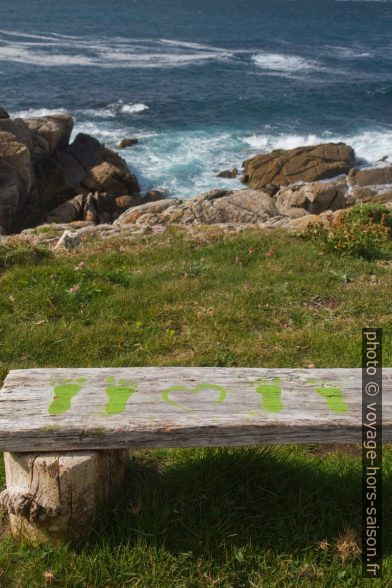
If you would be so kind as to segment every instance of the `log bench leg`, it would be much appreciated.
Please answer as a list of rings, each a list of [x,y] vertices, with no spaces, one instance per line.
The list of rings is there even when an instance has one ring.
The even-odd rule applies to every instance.
[[[35,543],[80,537],[88,528],[99,506],[113,498],[122,484],[128,451],[120,450],[107,450],[103,451],[88,451],[33,453],[4,453],[7,488],[0,495],[0,508],[8,512],[11,531],[13,536]]]

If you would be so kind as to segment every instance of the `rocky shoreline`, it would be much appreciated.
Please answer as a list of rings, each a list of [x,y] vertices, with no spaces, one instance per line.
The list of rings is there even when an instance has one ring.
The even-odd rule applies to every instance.
[[[247,187],[241,190],[213,190],[191,199],[167,198],[157,189],[142,196],[137,178],[130,172],[124,159],[91,136],[80,133],[70,142],[73,125],[73,118],[66,114],[12,120],[5,110],[0,108],[0,235],[2,240],[19,233],[59,243],[59,236],[66,232],[60,246],[66,246],[92,234],[105,236],[122,233],[130,234],[161,231],[170,225],[193,227],[200,225],[224,226],[229,230],[239,230],[248,226],[267,228],[279,227],[291,230],[301,230],[314,221],[330,222],[339,215],[341,210],[361,202],[383,203],[392,206],[392,167],[380,161],[381,167],[363,168],[357,163],[353,149],[344,143],[332,143],[273,152],[254,156],[243,163],[242,181]],[[222,177],[229,177],[225,171]]]

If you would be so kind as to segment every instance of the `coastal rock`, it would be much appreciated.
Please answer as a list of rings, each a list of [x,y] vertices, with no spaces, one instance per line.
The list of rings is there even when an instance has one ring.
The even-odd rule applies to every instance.
[[[357,188],[352,190],[352,195],[357,203],[364,203],[383,204],[387,203],[392,202],[392,190],[387,190],[379,191],[365,187]]]
[[[4,142],[12,140],[22,144],[26,146],[29,150],[32,155],[33,152],[33,139],[30,131],[28,127],[22,119],[0,119],[0,144]]]
[[[127,211],[116,220],[115,224],[122,226],[134,224],[146,226],[178,224],[192,224],[251,223],[256,224],[265,221],[278,213],[273,200],[269,195],[261,191],[245,190],[230,191],[224,190],[213,190],[199,196],[192,200],[167,199],[157,202],[136,207]]]
[[[75,247],[78,243],[78,237],[77,232],[73,232],[68,230],[66,230],[61,237],[57,243],[54,248],[54,250],[65,249],[71,249]]]
[[[345,180],[342,181],[324,182],[315,182],[304,184],[295,184],[287,188],[281,188],[279,192],[274,196],[277,209],[281,214],[296,218],[309,214],[314,214],[318,215],[327,210],[333,211],[347,207],[347,188]]]
[[[392,185],[392,166],[384,166],[386,167],[363,169],[357,169],[355,168],[351,170],[348,177],[348,181],[350,185],[363,187],[379,185]]]
[[[9,230],[12,229],[12,225],[18,211],[21,195],[25,193],[22,182],[16,171],[0,158],[0,225]]]
[[[282,224],[282,228],[292,232],[301,232],[307,229],[311,226],[320,224],[326,226],[331,226],[337,224],[342,218],[344,211],[342,210],[332,211],[327,211],[319,215],[310,214],[300,218],[292,219],[289,222]]]
[[[119,149],[123,149],[134,145],[139,143],[139,139],[135,137],[127,137],[129,138],[124,138],[119,141],[116,146]]]
[[[85,194],[80,194],[73,198],[61,204],[49,212],[46,217],[46,222],[55,224],[68,223],[79,221],[84,221],[96,224],[100,224],[111,223],[127,210],[132,207],[138,206],[143,203],[144,199],[138,194],[131,196],[125,195],[117,197],[112,194],[96,192]]]
[[[218,190],[214,190],[201,195],[194,199],[190,204],[191,209],[193,210],[198,221],[203,224],[228,223],[255,223],[262,222],[273,216],[278,214],[275,204],[271,196],[261,191],[247,190],[238,190],[230,192]]]
[[[80,182],[81,187],[87,191],[98,191],[107,192],[114,196],[120,196],[124,194],[131,194],[138,193],[140,189],[136,179],[128,170],[124,165],[114,165],[108,161],[103,161],[102,163],[90,169],[84,178]]]
[[[31,155],[32,141],[28,130],[22,121],[13,121],[10,119],[0,119],[0,224],[8,231],[12,231],[17,225],[19,221],[19,213],[26,205],[33,190],[34,180],[33,168]]]
[[[172,198],[156,202],[143,204],[128,210],[119,217],[114,223],[123,226],[136,223],[141,219],[147,223],[154,217],[159,218],[159,215],[168,209],[177,208],[182,202],[180,199]],[[156,222],[151,224],[157,224]]]
[[[110,194],[95,192],[94,193],[80,194],[58,206],[47,214],[46,219],[46,223],[68,223],[76,221],[87,221],[96,224],[111,222],[120,215],[126,206],[125,201],[121,202],[122,206],[119,207],[116,197]]]
[[[21,196],[24,199],[31,190],[33,183],[33,173],[30,150],[28,148],[24,143],[17,141],[12,133],[6,133],[0,132],[0,157],[3,164],[7,164],[18,176],[20,178],[22,187]],[[2,170],[6,170],[4,166]]]
[[[137,206],[143,203],[144,199],[143,200],[140,194],[138,194],[131,196],[126,195],[122,196],[115,197],[116,207],[118,211],[118,216],[130,208]]]
[[[114,219],[126,209],[125,203],[118,204],[114,199],[127,195],[134,197],[133,203],[140,204],[140,189],[136,178],[129,170],[125,161],[116,153],[107,148],[94,138],[84,134],[79,134],[71,145],[69,141],[73,126],[72,116],[63,114],[23,119],[10,119],[5,112],[1,111],[0,122],[0,223],[7,232],[15,232],[35,225],[41,221],[49,211],[79,195],[84,193],[94,210],[89,216],[94,217],[98,214],[98,222],[106,222],[107,218]],[[80,218],[77,201],[56,214],[63,218]],[[101,199],[91,198],[91,192],[107,193],[108,196]]]
[[[342,174],[347,174],[354,165],[355,155],[353,149],[344,143],[330,143],[307,147],[300,147],[289,150],[276,150],[268,154],[258,155],[243,162],[244,174],[242,181],[254,189],[262,189],[269,185],[275,187],[287,186],[299,181],[310,182],[332,178]]]
[[[71,116],[66,114],[58,114],[49,116],[24,119],[24,122],[31,132],[33,137],[34,145],[34,150],[35,156],[39,158],[51,156],[57,149],[66,147],[69,143],[70,138],[73,127],[73,120]]]
[[[41,199],[47,208],[51,208],[81,193],[88,193],[94,191],[107,192],[114,196],[139,193],[140,189],[136,177],[129,172],[126,162],[114,152],[104,147],[99,141],[85,134],[78,134],[73,143],[64,149],[58,150],[53,157],[48,159],[37,168],[37,189]]]
[[[238,172],[237,168],[233,168],[232,170],[227,169],[222,171],[217,174],[217,177],[224,178],[233,179],[237,177],[238,173]]]
[[[0,119],[9,119],[10,117],[7,111],[1,107],[0,108]]]
[[[81,194],[61,204],[48,213],[46,217],[46,223],[70,223],[74,221],[78,220],[84,216],[84,195]]]
[[[143,198],[143,203],[154,202],[167,198],[167,194],[165,191],[156,189],[158,190],[151,190],[147,192]]]

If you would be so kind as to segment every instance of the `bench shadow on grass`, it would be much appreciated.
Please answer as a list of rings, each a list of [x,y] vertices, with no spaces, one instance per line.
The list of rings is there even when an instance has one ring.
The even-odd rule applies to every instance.
[[[124,490],[115,507],[102,513],[83,544],[98,545],[103,541],[112,545],[129,544],[143,538],[147,545],[165,549],[174,554],[191,552],[196,556],[223,557],[227,549],[251,544],[256,549],[282,553],[305,549],[326,540],[331,544],[343,533],[349,529],[360,532],[361,510],[361,463],[358,448],[343,448],[330,455],[327,447],[324,455],[320,449],[266,448],[250,448],[243,449],[209,449],[192,453],[185,450],[178,452],[171,464],[160,470],[159,459],[152,454],[136,453],[129,462]],[[391,528],[392,511],[384,503],[384,529]],[[392,476],[384,476],[383,494],[390,497],[392,489]],[[391,535],[384,536],[384,555],[392,552]]]

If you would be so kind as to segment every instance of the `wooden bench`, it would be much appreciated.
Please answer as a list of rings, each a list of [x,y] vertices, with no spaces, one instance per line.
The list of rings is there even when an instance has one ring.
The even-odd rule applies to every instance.
[[[98,369],[36,369],[10,371],[0,394],[0,452],[5,452],[7,488],[0,495],[0,507],[8,512],[13,533],[33,541],[76,536],[83,532],[101,503],[109,500],[121,485],[126,458],[130,449],[310,443],[360,443],[362,411],[361,369],[303,369],[190,368],[102,368]],[[392,369],[383,369],[383,439],[386,444],[392,442]]]

